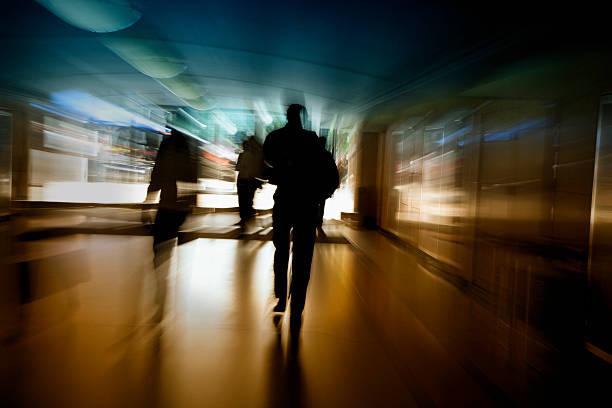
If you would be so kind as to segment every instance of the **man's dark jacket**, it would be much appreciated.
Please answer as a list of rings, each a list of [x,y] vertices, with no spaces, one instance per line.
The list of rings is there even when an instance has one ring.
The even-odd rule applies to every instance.
[[[338,185],[338,171],[331,155],[320,146],[316,133],[288,123],[286,126],[270,133],[264,143],[264,157],[266,162],[271,168],[270,183],[278,185],[274,198],[277,203],[289,202],[296,205],[313,205],[330,196]]]

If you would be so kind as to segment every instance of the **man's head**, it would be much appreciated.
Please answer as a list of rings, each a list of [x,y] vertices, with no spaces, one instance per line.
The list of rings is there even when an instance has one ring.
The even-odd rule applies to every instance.
[[[299,104],[293,104],[288,107],[286,115],[288,123],[292,125],[299,125],[301,128],[306,123],[307,119],[307,112],[305,107]]]

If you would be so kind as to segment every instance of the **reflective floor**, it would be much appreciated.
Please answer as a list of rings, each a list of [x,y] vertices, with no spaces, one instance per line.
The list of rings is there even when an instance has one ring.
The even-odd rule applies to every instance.
[[[272,313],[272,264],[274,248],[268,239],[222,239],[196,238],[173,249],[170,259],[154,268],[151,237],[135,235],[75,234],[22,242],[23,247],[3,265],[0,328],[0,373],[2,406],[27,407],[289,407],[427,407],[540,405],[586,395],[573,381],[586,373],[575,370],[576,377],[561,379],[545,375],[520,362],[538,351],[509,333],[489,309],[441,275],[419,255],[404,249],[377,232],[356,230],[336,225],[328,228],[330,235],[341,233],[346,239],[343,244],[317,242],[302,329],[298,337],[289,334],[287,317]],[[158,282],[168,282],[166,308],[158,324]],[[230,222],[229,215],[221,215],[208,224]],[[591,387],[603,390],[604,377]]]
[[[155,311],[155,282],[150,238],[89,235],[62,239],[62,246],[70,249],[31,266],[32,300],[23,307],[18,317],[6,315],[3,327],[19,331],[2,348],[3,400],[14,406],[81,406],[85,407],[152,406],[246,406],[415,406],[414,399],[394,369],[392,360],[379,343],[368,319],[360,309],[358,294],[347,284],[345,274],[339,266],[345,259],[357,256],[348,245],[318,244],[314,258],[313,273],[301,337],[291,340],[285,322],[273,322],[271,291],[272,242],[199,239],[177,247],[170,266],[167,309],[161,325],[150,321]],[[46,240],[43,245],[52,246],[55,240]]]

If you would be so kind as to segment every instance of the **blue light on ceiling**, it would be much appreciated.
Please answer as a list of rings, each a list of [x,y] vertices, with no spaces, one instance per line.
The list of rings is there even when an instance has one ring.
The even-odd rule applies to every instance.
[[[61,107],[84,116],[93,121],[98,123],[122,127],[134,127],[153,130],[162,133],[167,133],[170,131],[162,125],[138,115],[98,98],[83,92],[76,90],[65,90],[52,93],[51,98],[52,102]]]

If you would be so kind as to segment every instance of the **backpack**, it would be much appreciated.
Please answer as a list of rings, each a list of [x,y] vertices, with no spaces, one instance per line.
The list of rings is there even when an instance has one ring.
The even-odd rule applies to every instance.
[[[268,179],[270,184],[275,184],[282,187],[284,194],[308,202],[319,202],[331,197],[339,184],[339,175],[337,167],[332,155],[322,146],[317,141],[317,137],[314,132],[301,129],[291,129],[283,128],[270,133],[264,144],[264,151],[268,147],[267,158],[270,162],[265,172],[264,178]]]
[[[318,181],[317,186],[317,190],[318,196],[321,201],[330,198],[338,187],[339,185],[339,173],[335,162],[331,153],[321,147],[318,153],[319,157],[315,164],[317,166],[316,175]]]

